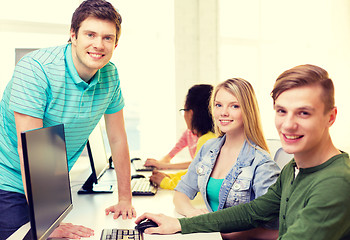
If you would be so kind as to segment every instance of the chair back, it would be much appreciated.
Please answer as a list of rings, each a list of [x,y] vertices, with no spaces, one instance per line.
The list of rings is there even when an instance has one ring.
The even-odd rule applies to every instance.
[[[294,157],[294,154],[289,154],[284,151],[282,147],[280,147],[276,152],[274,158],[274,160],[281,169]]]

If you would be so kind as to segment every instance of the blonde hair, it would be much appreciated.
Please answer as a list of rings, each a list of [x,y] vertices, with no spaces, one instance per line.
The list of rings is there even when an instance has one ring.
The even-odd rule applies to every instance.
[[[243,123],[244,127],[244,131],[245,137],[248,143],[252,145],[252,142],[261,148],[269,152],[269,150],[263,133],[259,109],[255,93],[253,88],[251,84],[247,81],[243,79],[239,78],[231,78],[221,83],[216,86],[211,97],[211,102],[210,106],[212,111],[214,108],[215,100],[217,93],[220,89],[224,89],[236,97],[240,105],[242,112]],[[215,126],[215,133],[220,137],[226,134],[220,130],[215,121],[213,121]]]

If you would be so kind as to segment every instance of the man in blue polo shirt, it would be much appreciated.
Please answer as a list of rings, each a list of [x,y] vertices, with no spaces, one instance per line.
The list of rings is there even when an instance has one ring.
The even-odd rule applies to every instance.
[[[120,87],[120,83],[117,69],[110,61],[119,39],[122,18],[110,3],[104,0],[87,0],[80,5],[73,14],[71,28],[69,44],[35,51],[23,57],[16,67],[12,78],[7,86],[0,104],[0,113],[2,121],[0,121],[0,239],[5,239],[22,225],[29,221],[26,198],[22,178],[23,169],[22,164],[22,150],[19,135],[23,131],[64,123],[66,140],[69,169],[73,166],[81,153],[90,134],[104,114],[106,128],[117,175],[118,185],[118,203],[106,209],[106,214],[113,213],[115,218],[122,214],[123,219],[135,217],[136,213],[131,203],[129,151],[124,124],[123,110],[124,102]],[[72,238],[87,237],[93,235],[93,231],[88,228],[63,223],[51,236]]]

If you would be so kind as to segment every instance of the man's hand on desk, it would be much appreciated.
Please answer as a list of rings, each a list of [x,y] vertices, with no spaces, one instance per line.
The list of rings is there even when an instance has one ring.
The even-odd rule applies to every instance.
[[[134,217],[136,217],[136,211],[129,201],[125,200],[121,200],[118,204],[111,206],[105,210],[106,215],[108,215],[110,213],[114,213],[113,218],[116,219],[117,219],[121,214],[123,219],[129,218],[130,219]]]
[[[176,233],[181,231],[181,226],[179,220],[176,218],[170,217],[163,214],[158,214],[144,213],[144,214],[137,218],[135,222],[137,224],[139,223],[146,218],[155,222],[158,224],[158,227],[152,227],[145,229],[144,233],[151,234],[155,234],[153,233],[160,234],[171,234]]]
[[[51,234],[49,238],[64,238],[75,239],[79,239],[82,237],[90,237],[94,235],[94,231],[92,229],[84,227],[85,226],[75,225],[74,225],[70,223],[61,223]]]

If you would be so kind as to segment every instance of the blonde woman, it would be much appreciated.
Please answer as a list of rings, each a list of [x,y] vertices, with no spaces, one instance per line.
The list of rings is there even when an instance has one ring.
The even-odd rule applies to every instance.
[[[266,193],[269,186],[275,182],[279,174],[280,170],[276,163],[271,159],[261,126],[259,110],[254,90],[249,82],[243,79],[233,78],[218,85],[213,92],[211,99],[211,109],[216,131],[218,138],[207,141],[200,150],[191,164],[187,173],[178,184],[175,189],[174,200],[176,211],[185,216],[190,217],[248,202]],[[223,234],[224,238],[238,239],[254,236],[255,238],[276,239],[278,235],[278,229],[274,222],[263,227],[241,232]],[[197,209],[192,205],[190,200],[194,198],[199,191],[202,195],[208,209]]]

